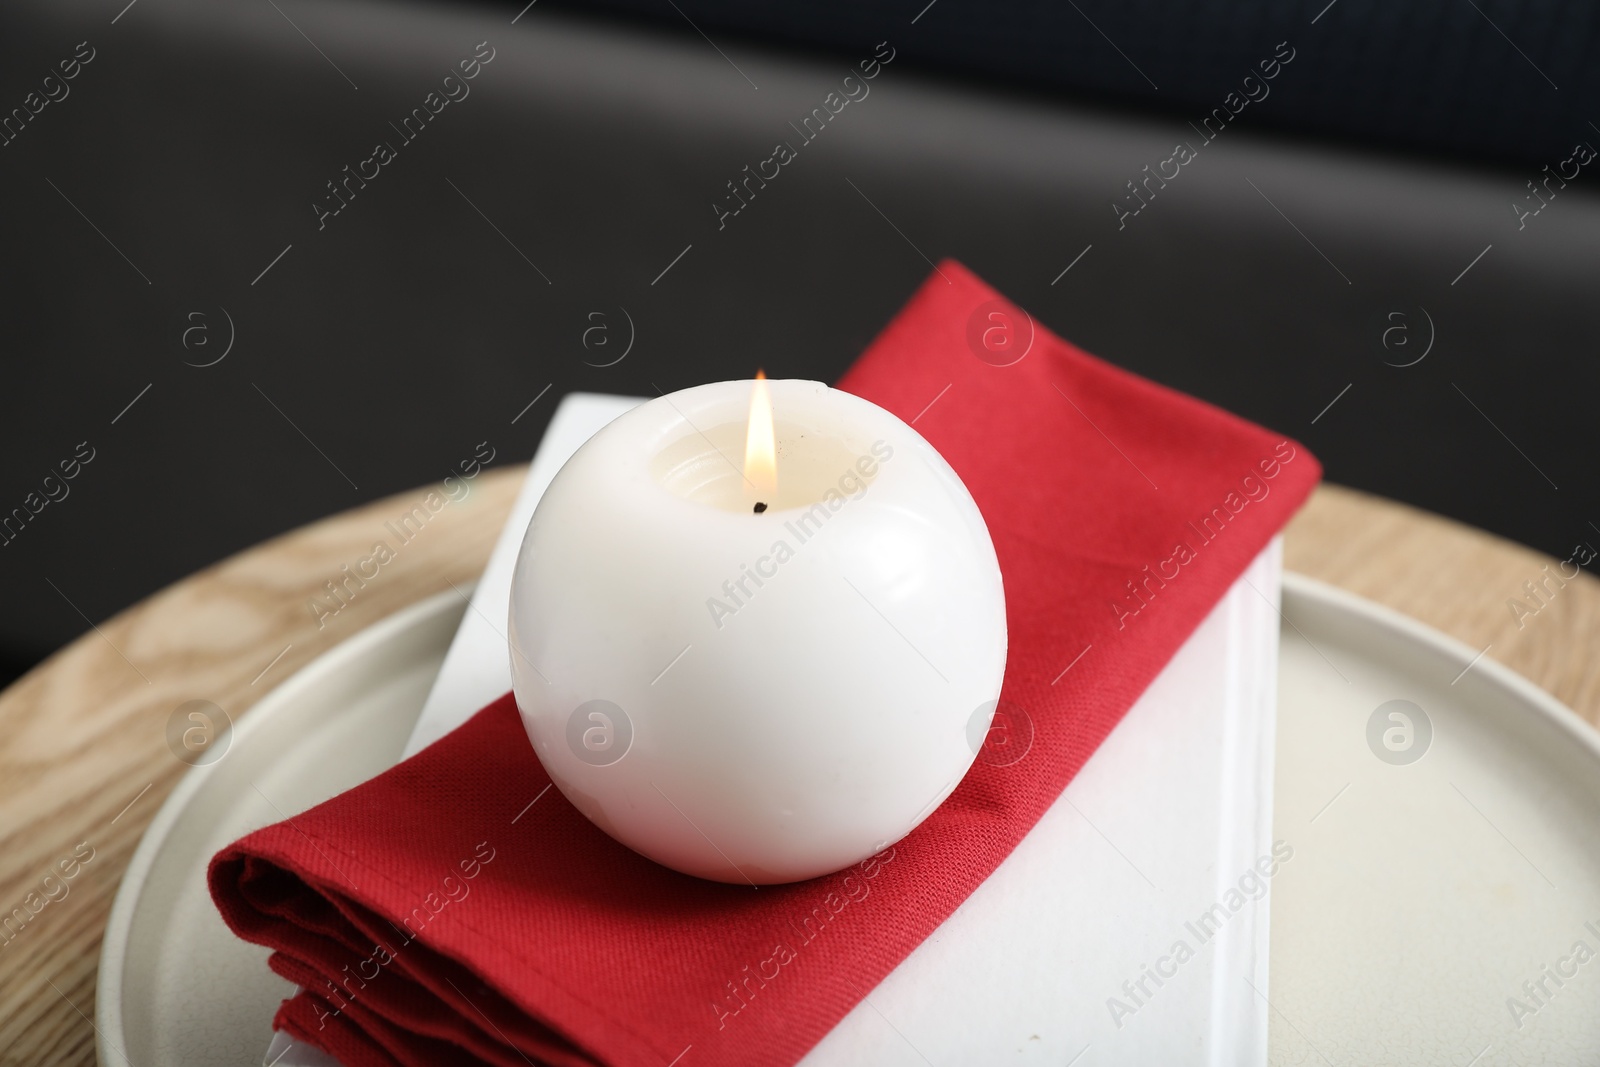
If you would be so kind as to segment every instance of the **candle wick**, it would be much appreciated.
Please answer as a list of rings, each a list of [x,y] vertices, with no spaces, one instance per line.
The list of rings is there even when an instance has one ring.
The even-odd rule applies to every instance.
[[[768,505],[764,502],[756,502],[754,506],[754,513],[759,514],[767,510]]]

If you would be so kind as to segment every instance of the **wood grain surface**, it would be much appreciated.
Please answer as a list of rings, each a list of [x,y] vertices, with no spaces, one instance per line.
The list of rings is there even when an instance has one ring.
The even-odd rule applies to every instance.
[[[293,531],[180,581],[81,636],[0,695],[0,1065],[91,1064],[95,1062],[94,987],[101,936],[118,882],[145,827],[186,767],[168,746],[168,719],[188,700],[211,700],[237,721],[262,694],[323,652],[399,608],[477,577],[511,506],[525,467],[483,474],[463,500],[446,505],[335,614],[314,611],[310,602],[382,541],[395,541],[384,525],[411,510],[435,485],[379,501]],[[1524,592],[1555,560],[1451,521],[1335,486],[1323,486],[1291,525],[1286,538],[1287,566],[1390,606],[1460,639],[1532,679],[1594,724],[1600,720],[1600,582],[1584,573],[1520,617],[1506,603]]]

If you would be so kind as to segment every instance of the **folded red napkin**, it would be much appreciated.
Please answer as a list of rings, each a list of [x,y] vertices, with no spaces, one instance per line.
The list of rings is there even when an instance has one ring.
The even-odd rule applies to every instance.
[[[809,882],[756,889],[697,880],[658,866],[610,840],[548,786],[508,695],[414,758],[309,812],[253,833],[215,856],[208,875],[215,904],[238,936],[273,948],[272,968],[305,988],[282,1005],[275,1024],[353,1067],[475,1062],[630,1067],[756,1067],[793,1064],[950,914],[1008,855],[1208,612],[1309,493],[1321,473],[1317,461],[1294,442],[1097,360],[1044,331],[957,263],[943,262],[840,384],[910,421],[940,450],[969,487],[988,523],[1005,579],[1010,639],[1003,699],[1026,712],[1035,732],[1026,759],[977,761],[955,792],[910,836],[855,868]]]

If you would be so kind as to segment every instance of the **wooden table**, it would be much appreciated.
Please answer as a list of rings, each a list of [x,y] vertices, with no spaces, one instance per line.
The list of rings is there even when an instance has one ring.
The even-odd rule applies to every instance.
[[[0,695],[0,921],[82,842],[95,850],[62,898],[48,903],[16,930],[0,930],[0,1065],[94,1063],[94,986],[101,936],[116,887],[141,834],[186,767],[168,750],[167,719],[186,700],[209,699],[238,720],[263,693],[323,652],[389,613],[479,574],[508,512],[525,468],[481,475],[469,496],[443,510],[335,615],[318,619],[308,602],[385,537],[384,523],[410,510],[426,490],[395,496],[298,529],[177,582],[74,641]],[[1522,547],[1420,511],[1334,486],[1323,486],[1289,528],[1287,566],[1396,608],[1488,653],[1550,691],[1593,724],[1600,721],[1600,581],[1584,573],[1521,625],[1506,604],[1552,560]]]

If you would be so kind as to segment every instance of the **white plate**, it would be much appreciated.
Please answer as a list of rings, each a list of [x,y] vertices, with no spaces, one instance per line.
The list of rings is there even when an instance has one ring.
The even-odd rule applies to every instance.
[[[1286,576],[1281,652],[1275,834],[1297,850],[1272,881],[1270,1062],[1274,1064],[1568,1065],[1600,1063],[1600,955],[1580,965],[1570,958],[1575,941],[1600,954],[1600,734],[1540,688],[1461,643],[1383,607],[1296,574]],[[1432,741],[1419,761],[1395,766],[1377,757],[1367,738],[1368,721],[1391,700],[1413,701],[1431,721]],[[1535,1004],[1521,987],[1548,965],[1576,973],[1547,984]],[[1536,1012],[1513,1014],[1507,1001],[1514,996]]]
[[[267,949],[240,941],[227,930],[209,897],[205,876],[210,857],[239,836],[307,809],[374,776],[397,761],[468,602],[452,591],[417,603],[358,633],[315,660],[266,695],[233,730],[229,749],[211,764],[196,767],[182,778],[148,827],[121,882],[104,935],[97,985],[98,1061],[108,1067],[258,1064],[271,1038],[270,1021],[277,1005],[296,988],[267,969]]]
[[[1600,1052],[1600,735],[1537,687],[1449,638],[1376,605],[1291,573],[1284,584],[1275,830],[1295,851],[1272,880],[1271,1063],[1505,1064],[1586,1062]],[[405,741],[465,607],[454,592],[414,605],[333,649],[266,696],[235,731],[227,756],[184,777],[150,825],[124,877],[104,937],[96,1006],[101,1063],[145,1066],[258,1063],[274,1008],[294,988],[266,969],[266,951],[233,938],[209,903],[203,876],[210,855],[244,833],[314,805],[392,765]],[[1368,720],[1381,705],[1400,698],[1422,708],[1432,728],[1426,753],[1410,764],[1385,763],[1368,744]],[[1113,1042],[1089,1049],[1077,1067],[1120,1062]],[[1546,966],[1570,973],[1559,986],[1547,976],[1535,1002],[1521,983],[1539,983]],[[1578,964],[1572,950],[1580,940],[1597,956]],[[1513,1018],[1513,996],[1529,1009]]]

